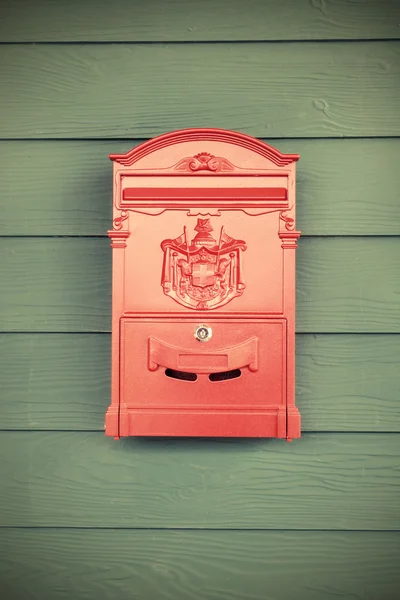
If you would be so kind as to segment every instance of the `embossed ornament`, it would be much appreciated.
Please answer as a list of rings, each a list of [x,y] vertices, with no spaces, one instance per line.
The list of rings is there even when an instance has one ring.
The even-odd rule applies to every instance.
[[[218,243],[211,233],[213,229],[209,218],[204,219],[198,218],[195,230],[197,234],[189,244],[187,229],[185,225],[183,234],[173,239],[164,239],[161,244],[164,255],[162,278],[162,285],[164,293],[186,307],[198,310],[206,310],[213,309],[228,303],[235,297],[242,295],[245,287],[242,277],[242,267],[241,262],[242,254],[246,249],[246,241],[234,239],[225,233],[224,227],[221,228]]]

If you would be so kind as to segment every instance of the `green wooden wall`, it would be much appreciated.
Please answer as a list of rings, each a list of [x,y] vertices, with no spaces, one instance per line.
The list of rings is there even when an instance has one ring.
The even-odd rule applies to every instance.
[[[399,200],[400,101],[400,1],[389,0],[0,0],[0,444],[0,589],[5,600],[329,600],[392,600],[399,596],[400,335]],[[111,218],[111,167],[108,152],[122,152],[155,134],[190,126],[215,126],[242,131],[266,140],[284,152],[299,152],[298,179],[299,226],[303,232],[298,253],[297,402],[302,413],[303,437],[291,445],[275,440],[113,440],[104,437],[103,424],[110,388],[110,248],[105,234]]]

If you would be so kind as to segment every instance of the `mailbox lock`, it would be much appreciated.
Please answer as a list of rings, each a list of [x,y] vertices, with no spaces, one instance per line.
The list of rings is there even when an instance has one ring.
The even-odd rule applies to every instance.
[[[199,341],[202,342],[206,342],[210,340],[212,336],[212,328],[206,325],[202,324],[198,326],[197,326],[194,333],[194,337]]]

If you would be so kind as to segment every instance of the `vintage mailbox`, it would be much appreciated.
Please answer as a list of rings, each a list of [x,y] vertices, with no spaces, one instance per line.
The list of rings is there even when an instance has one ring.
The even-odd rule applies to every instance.
[[[299,155],[283,153],[256,139],[236,132],[214,129],[187,129],[160,136],[138,146],[125,154],[109,156],[114,163],[113,228],[109,233],[113,256],[112,326],[112,399],[106,415],[106,434],[113,436],[208,436],[296,438],[300,436],[300,416],[295,404],[295,251],[300,233],[295,226],[295,165]]]

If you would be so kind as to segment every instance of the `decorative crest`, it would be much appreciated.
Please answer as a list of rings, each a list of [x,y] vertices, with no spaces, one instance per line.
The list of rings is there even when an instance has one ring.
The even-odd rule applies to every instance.
[[[187,157],[178,162],[174,170],[181,171],[197,172],[199,171],[222,172],[227,172],[234,171],[235,168],[233,164],[223,157],[218,157],[206,152],[202,152],[192,157]]]
[[[211,235],[213,229],[209,218],[204,219],[198,218],[195,229],[197,233],[190,243],[186,225],[182,234],[176,238],[162,240],[161,247],[164,253],[162,280],[163,292],[185,307],[200,310],[214,309],[227,303],[237,296],[242,295],[246,286],[242,279],[241,256],[246,249],[246,243],[242,240],[236,240],[226,234],[222,226],[218,242]]]

